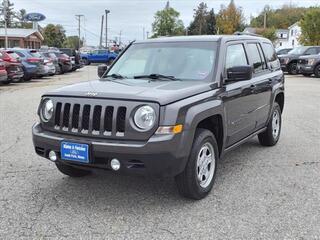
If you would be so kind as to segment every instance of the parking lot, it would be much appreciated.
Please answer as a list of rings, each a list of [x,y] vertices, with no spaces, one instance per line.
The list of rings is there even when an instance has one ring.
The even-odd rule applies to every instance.
[[[52,163],[37,156],[34,152],[31,135],[31,125],[38,120],[36,112],[42,94],[48,90],[65,85],[96,78],[96,66],[88,66],[74,73],[0,87],[0,239],[7,239],[155,239],[320,239],[320,79],[295,76],[286,76],[286,95],[282,134],[279,144],[271,148],[260,147],[256,137],[227,155],[219,166],[215,185],[212,193],[202,201],[192,201],[181,198],[178,193],[173,179],[150,179],[139,177],[121,176],[108,172],[98,172],[88,177],[77,179],[72,179],[61,174]]]

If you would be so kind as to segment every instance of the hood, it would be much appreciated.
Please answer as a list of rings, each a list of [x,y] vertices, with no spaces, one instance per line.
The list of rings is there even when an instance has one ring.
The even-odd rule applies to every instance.
[[[197,81],[152,81],[140,79],[122,79],[120,80],[98,80],[85,82],[68,86],[46,93],[45,96],[60,96],[83,97],[88,97],[105,98],[127,100],[150,101],[159,103],[161,105],[165,105],[191,96],[215,89],[217,85],[211,82]]]
[[[291,54],[285,54],[283,55],[279,55],[278,58],[296,58],[300,56],[301,56],[303,55]]]
[[[312,59],[310,58],[320,59],[320,54],[316,54],[318,55],[311,55],[301,56],[298,58],[303,59]]]

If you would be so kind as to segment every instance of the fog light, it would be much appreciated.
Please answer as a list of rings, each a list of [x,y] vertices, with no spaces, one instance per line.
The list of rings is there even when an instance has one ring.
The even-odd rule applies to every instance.
[[[51,150],[49,153],[49,159],[54,162],[57,160],[57,154],[53,151]]]
[[[120,168],[120,161],[117,159],[112,159],[111,162],[111,168],[115,171],[119,170]]]

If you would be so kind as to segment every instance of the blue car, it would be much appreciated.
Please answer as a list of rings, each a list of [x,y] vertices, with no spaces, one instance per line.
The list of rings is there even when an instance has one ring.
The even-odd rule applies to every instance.
[[[40,78],[47,75],[48,73],[45,68],[44,61],[44,60],[38,51],[29,49],[10,49],[18,55],[21,62],[23,66],[24,74],[24,80],[27,81],[31,80],[33,78]]]
[[[117,53],[111,52],[107,50],[101,49],[103,50],[95,50],[89,53],[85,53],[81,54],[81,58],[85,65],[89,65],[92,63],[104,63],[109,65],[115,60],[118,55]]]

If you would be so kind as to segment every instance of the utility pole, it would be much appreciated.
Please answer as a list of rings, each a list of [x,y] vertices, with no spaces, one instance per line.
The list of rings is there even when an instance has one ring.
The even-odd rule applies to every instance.
[[[146,32],[147,36],[147,39],[149,39],[149,31]]]
[[[266,20],[267,22],[267,13],[265,10],[264,15],[264,29],[266,29],[267,25]]]
[[[106,19],[106,27],[105,25],[106,32],[106,36],[105,34],[106,38],[106,49],[108,49],[108,24],[107,26],[108,22],[107,18],[108,20],[108,15],[110,12],[111,11],[106,9],[105,11]]]
[[[122,30],[120,30],[119,37],[119,47],[121,47],[121,40],[122,34]]]
[[[81,47],[81,17],[84,17],[84,15],[80,14],[76,15],[75,15],[78,21],[78,33],[79,37],[78,35],[79,38],[78,51]]]
[[[8,1],[6,0],[4,0],[4,7],[3,11],[5,24],[5,49],[9,48],[8,47],[8,41],[7,26],[7,15]]]
[[[143,40],[145,40],[145,27],[143,27]]]
[[[103,44],[103,31],[104,19],[104,15],[102,15],[101,23],[101,27],[100,42],[100,48],[102,48]]]

